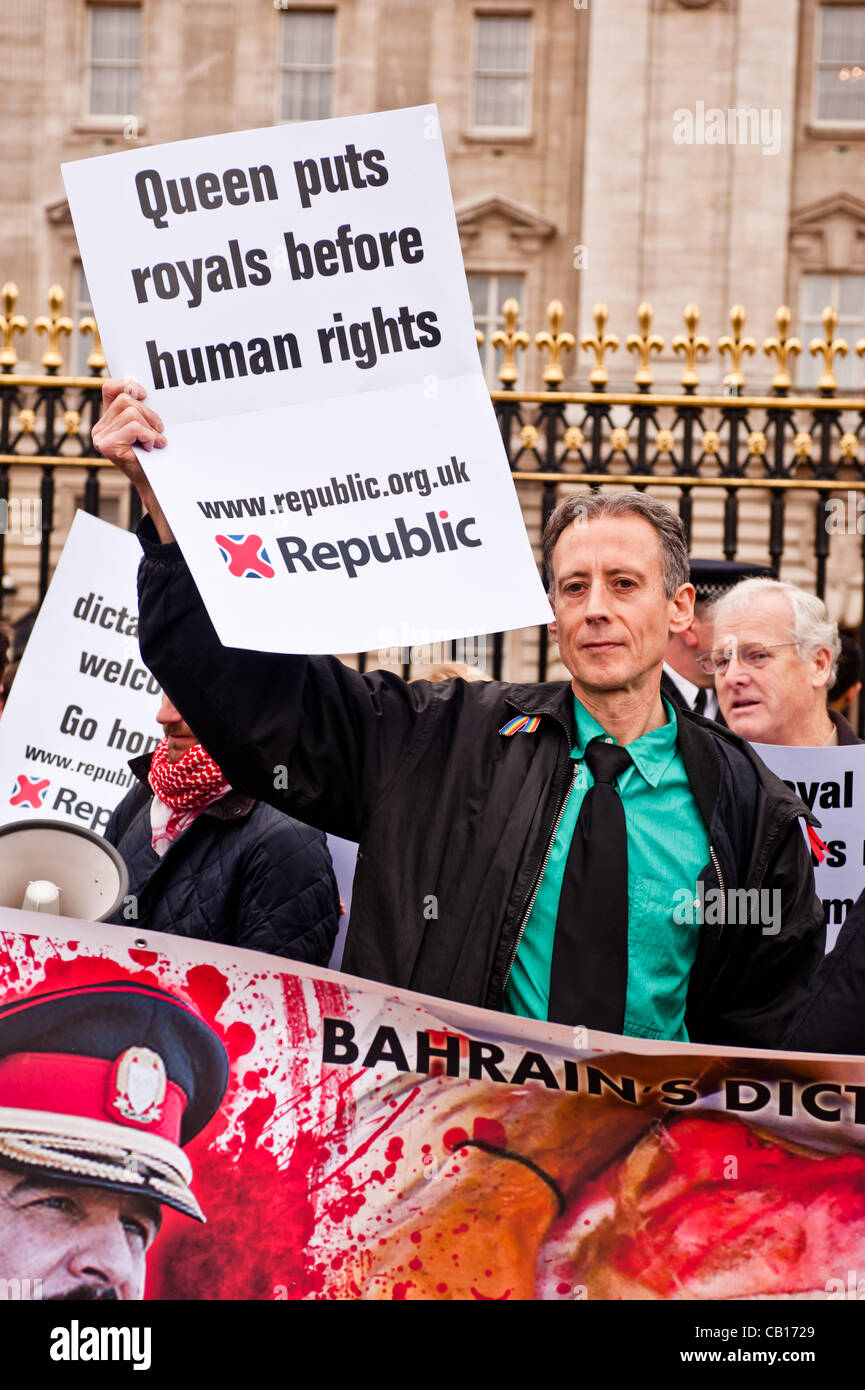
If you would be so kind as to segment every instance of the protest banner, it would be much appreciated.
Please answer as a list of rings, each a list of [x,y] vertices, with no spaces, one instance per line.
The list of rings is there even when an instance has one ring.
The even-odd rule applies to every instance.
[[[861,815],[865,804],[865,745],[851,745],[819,748],[754,744],[755,751],[771,770],[799,795],[820,822],[819,836],[828,849],[814,866],[816,890],[823,903],[827,926],[827,951],[833,948],[848,910],[865,888],[865,832]]]
[[[436,109],[426,107],[215,136],[88,159],[62,166],[71,211],[111,373],[138,379],[165,425],[167,448],[140,455],[224,644],[271,651],[323,652],[419,645],[544,622],[549,614],[482,375]]]
[[[134,780],[127,759],[156,748],[161,735],[154,719],[160,703],[160,687],[141,661],[138,642],[136,573],[141,551],[134,535],[78,511],[24,653],[0,725],[0,824],[39,816],[102,832],[114,808]]]
[[[27,1167],[28,1144],[54,1156],[96,1135],[115,1164],[93,1179],[112,1191],[149,1183],[148,1154],[163,1158],[164,1221],[146,1254],[146,1299],[705,1300],[848,1297],[865,1286],[865,1059],[729,1050],[595,1034],[437,1000],[261,954],[127,929],[0,910],[0,1184],[12,1182],[3,1160]],[[62,1227],[48,1253],[34,1234],[25,1262],[0,1223],[0,1279],[43,1280],[45,1298],[63,1290]],[[133,1008],[163,990],[160,1008],[183,1018],[182,1042],[135,1033],[133,1048],[123,1040],[120,1003]],[[70,1010],[74,1013],[76,1057],[67,1057]],[[59,1089],[51,1079],[68,1070],[77,1084]],[[39,1063],[45,1051],[52,1053],[50,1077]],[[189,1218],[199,1204],[207,1224]],[[196,1053],[193,1076],[183,1049]]]

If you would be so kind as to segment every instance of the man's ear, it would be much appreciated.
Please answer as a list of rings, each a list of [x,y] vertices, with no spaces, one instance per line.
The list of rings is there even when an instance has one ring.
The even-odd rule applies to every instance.
[[[547,597],[554,616],[552,620],[548,623],[547,628],[549,634],[554,641],[558,641],[557,632],[557,625],[555,619],[555,603],[552,595],[548,592]]]
[[[819,647],[812,658],[815,664],[815,678],[812,684],[817,688],[828,685],[829,673],[831,666],[831,650],[827,647]]]
[[[672,600],[672,610],[669,622],[669,633],[684,635],[691,626],[694,614],[695,588],[691,583],[681,584]]]

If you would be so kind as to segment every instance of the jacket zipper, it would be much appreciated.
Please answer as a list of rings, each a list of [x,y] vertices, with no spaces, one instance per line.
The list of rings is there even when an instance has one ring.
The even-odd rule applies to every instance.
[[[579,772],[581,765],[578,761],[575,765],[571,780],[566,790],[556,818],[543,861],[511,952],[502,988],[503,998],[527,922],[531,914],[546,869],[564,813]]]
[[[721,895],[721,922],[717,939],[720,940],[723,929],[726,924],[726,891],[719,861],[715,852],[714,847],[710,844],[709,849],[710,857],[716,872],[718,878]]]

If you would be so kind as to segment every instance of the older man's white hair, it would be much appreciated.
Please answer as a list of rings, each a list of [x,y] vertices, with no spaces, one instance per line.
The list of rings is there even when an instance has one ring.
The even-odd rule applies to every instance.
[[[761,599],[783,594],[789,603],[792,618],[790,630],[801,659],[809,659],[820,648],[828,648],[831,654],[831,665],[827,685],[830,689],[835,680],[841,649],[841,642],[837,624],[830,616],[824,601],[789,582],[767,578],[750,578],[742,581],[714,603],[711,612],[716,631],[726,618],[747,611]]]

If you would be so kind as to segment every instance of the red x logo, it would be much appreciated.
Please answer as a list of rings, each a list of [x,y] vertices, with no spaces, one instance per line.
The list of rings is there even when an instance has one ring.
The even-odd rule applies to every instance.
[[[31,780],[24,774],[19,774],[10,799],[10,805],[14,806],[27,804],[36,809],[40,808],[44,800],[45,794],[50,784],[50,779],[45,778],[40,781]]]
[[[235,535],[231,536],[217,535],[215,539],[228,566],[230,574],[237,577],[262,577],[271,578],[275,576],[275,571],[271,566],[261,537],[254,535]]]

